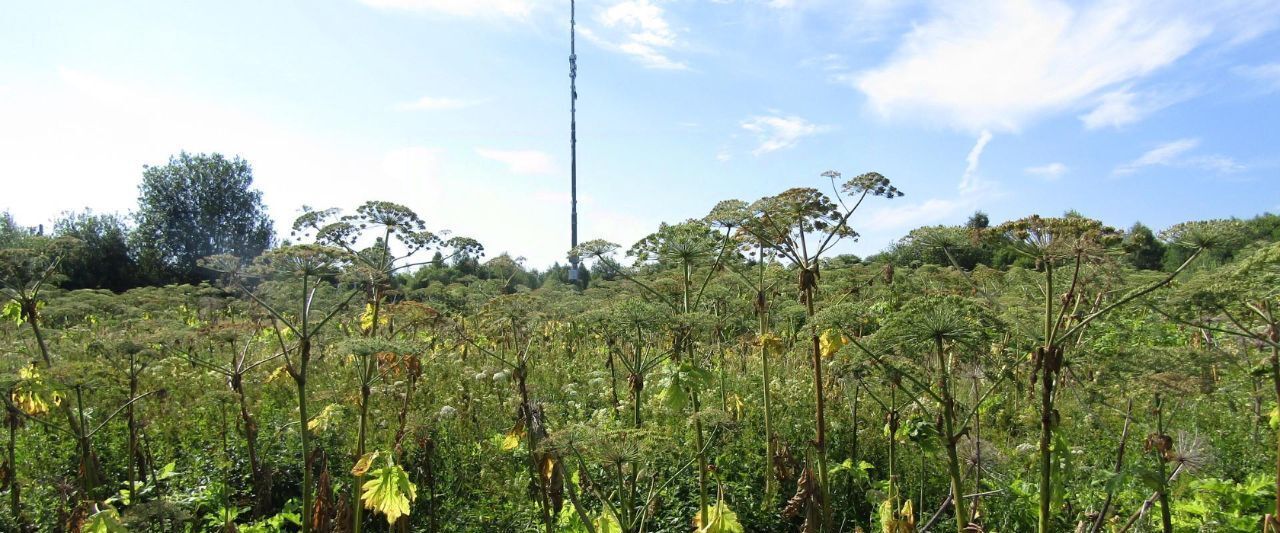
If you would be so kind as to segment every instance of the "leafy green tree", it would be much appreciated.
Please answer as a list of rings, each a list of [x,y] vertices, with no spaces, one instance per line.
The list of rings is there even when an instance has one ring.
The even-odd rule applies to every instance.
[[[128,243],[128,229],[125,222],[121,217],[111,214],[97,214],[87,211],[78,213],[67,213],[54,224],[54,235],[77,239],[81,243],[75,252],[64,259],[61,269],[65,277],[62,286],[68,289],[105,289],[120,293],[138,285],[137,266],[130,254]]]
[[[0,214],[0,248],[8,248],[16,246],[23,240],[30,237],[30,232],[19,226],[10,213],[6,211]]]
[[[139,187],[138,212],[134,215],[137,226],[130,237],[143,273],[158,283],[194,283],[212,278],[211,273],[197,269],[197,261],[208,256],[227,254],[247,259],[258,256],[273,243],[273,226],[262,200],[261,192],[252,189],[253,173],[248,162],[238,157],[229,160],[220,154],[190,154],[182,152],[161,166],[144,166],[143,178]]]
[[[970,216],[965,226],[967,229],[974,230],[981,230],[989,227],[990,223],[988,215],[980,209]]]
[[[1152,230],[1138,221],[1130,229],[1126,234],[1123,240],[1122,246],[1129,264],[1135,268],[1143,270],[1161,270],[1164,256],[1166,252],[1166,246],[1158,240]]]

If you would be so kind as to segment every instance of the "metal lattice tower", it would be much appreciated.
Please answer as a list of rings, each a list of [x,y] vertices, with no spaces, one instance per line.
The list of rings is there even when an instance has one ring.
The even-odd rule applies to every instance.
[[[575,1],[571,0],[569,73],[570,82],[571,104],[570,138],[571,166],[571,249],[578,245],[576,161],[576,102],[577,98],[576,85],[576,73],[575,24]],[[570,280],[576,284],[579,280],[579,258],[572,251],[569,258],[571,265],[569,275]]]

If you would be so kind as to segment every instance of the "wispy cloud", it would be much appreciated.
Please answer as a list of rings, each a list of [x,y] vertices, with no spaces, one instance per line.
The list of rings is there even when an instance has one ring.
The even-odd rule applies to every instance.
[[[1245,29],[1237,20],[1249,14],[1250,0],[1224,0],[1211,7],[1176,0],[1177,9],[1157,1],[1099,2],[1077,7],[1061,1],[1017,2],[1002,0],[979,0],[961,3],[941,3],[931,15],[907,33],[892,56],[881,66],[843,78],[867,95],[870,106],[882,116],[944,124],[969,131],[1015,131],[1043,116],[1092,106],[1100,108],[1087,123],[1106,125],[1135,120],[1153,108],[1137,93],[1120,91],[1108,98],[1100,96],[1170,66],[1199,46],[1244,36]],[[1276,8],[1258,9],[1255,16],[1275,21]]]
[[[1195,95],[1195,91],[1189,89],[1156,91],[1135,91],[1127,86],[1101,95],[1097,100],[1096,106],[1089,112],[1079,117],[1087,129],[1097,129],[1107,127],[1116,128],[1136,122],[1162,109],[1190,98]]]
[[[1237,66],[1231,70],[1235,74],[1254,81],[1260,83],[1265,92],[1280,91],[1280,62],[1255,65],[1245,65]]]
[[[983,151],[992,138],[992,134],[988,131],[982,131],[974,145],[966,157],[966,167],[959,185],[960,191],[972,191],[979,187],[978,178],[976,173],[980,163],[980,159]]]
[[[397,10],[426,13],[436,13],[455,16],[523,19],[529,17],[539,5],[548,3],[542,0],[358,0],[364,4],[378,9]]]
[[[1119,166],[1113,170],[1113,175],[1131,175],[1142,169],[1152,166],[1194,168],[1222,174],[1244,171],[1246,166],[1232,158],[1218,154],[1192,155],[1187,154],[1200,145],[1200,140],[1196,138],[1184,138],[1161,144],[1147,151],[1134,160]]]
[[[648,68],[674,70],[687,70],[688,64],[671,57],[671,53],[682,45],[678,34],[667,20],[665,9],[649,0],[623,0],[613,4],[599,12],[595,18],[596,28],[584,25],[580,27],[581,34],[589,40],[603,47],[626,54]]]
[[[505,164],[513,174],[524,175],[545,175],[554,174],[557,170],[553,157],[545,152],[534,150],[502,150],[483,148],[476,148],[476,153],[482,157]]]
[[[410,102],[406,102],[395,105],[394,109],[402,111],[431,111],[454,110],[473,106],[482,102],[478,100],[470,100],[424,96],[417,100]]]
[[[741,123],[741,128],[755,134],[760,144],[752,152],[756,156],[795,146],[801,139],[827,131],[830,127],[815,124],[801,117],[792,115],[785,116],[776,113],[771,115],[751,117]]]
[[[1185,138],[1164,143],[1147,151],[1136,159],[1114,169],[1113,174],[1120,175],[1131,174],[1142,168],[1152,166],[1168,166],[1173,164],[1182,154],[1195,148],[1200,144],[1199,139],[1191,138]]]
[[[1060,162],[1053,162],[1042,165],[1029,167],[1024,170],[1027,174],[1044,179],[1049,181],[1053,181],[1058,179],[1068,171],[1068,167],[1064,164]]]

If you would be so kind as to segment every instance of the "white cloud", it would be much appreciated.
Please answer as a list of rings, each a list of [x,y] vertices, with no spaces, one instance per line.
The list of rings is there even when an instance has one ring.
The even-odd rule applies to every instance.
[[[1112,173],[1118,175],[1131,174],[1144,167],[1153,166],[1170,166],[1184,153],[1197,147],[1200,143],[1199,139],[1191,138],[1185,138],[1164,143],[1144,153],[1136,159],[1116,168]]]
[[[1260,83],[1266,91],[1280,91],[1280,62],[1255,65],[1246,65],[1238,66],[1232,69],[1233,73]]]
[[[1214,154],[1193,157],[1181,162],[1185,166],[1216,172],[1220,174],[1226,174],[1245,171],[1248,167],[1232,158],[1226,156]]]
[[[553,157],[544,152],[536,150],[502,150],[483,148],[476,148],[476,153],[482,157],[499,162],[507,166],[511,173],[519,175],[546,175],[556,173],[557,169]]]
[[[431,111],[454,110],[474,106],[481,102],[477,100],[470,100],[424,96],[417,100],[410,102],[401,103],[394,106],[396,110],[407,111]]]
[[[580,26],[580,34],[603,47],[629,55],[648,68],[674,70],[688,70],[688,65],[669,56],[672,51],[682,46],[678,34],[671,26],[662,7],[648,0],[624,0],[615,3],[599,12],[595,19],[599,29],[584,26]]]
[[[971,150],[966,157],[966,167],[959,186],[960,191],[972,191],[979,187],[978,179],[976,173],[980,163],[980,159],[983,151],[992,138],[992,135],[988,130],[983,130]]]
[[[886,232],[911,228],[937,223],[957,215],[974,203],[969,199],[944,199],[934,198],[922,202],[903,205],[886,206],[872,213],[864,227],[870,230]]]
[[[1068,171],[1068,167],[1064,164],[1060,162],[1053,162],[1044,165],[1029,167],[1024,170],[1027,174],[1051,181],[1057,180]]]
[[[1104,93],[1098,98],[1096,108],[1079,117],[1087,129],[1097,129],[1105,127],[1117,128],[1138,121],[1159,110],[1189,98],[1195,94],[1191,90],[1170,91],[1158,91],[1136,92],[1127,87]]]
[[[537,6],[546,2],[538,0],[358,0],[364,4],[378,9],[399,10],[425,13],[429,12],[455,16],[474,17],[528,18]]]
[[[718,162],[724,163],[732,160],[732,154],[726,149],[719,149],[716,154],[715,157]]]
[[[1201,140],[1194,138],[1184,138],[1164,143],[1144,153],[1134,160],[1119,166],[1113,170],[1113,175],[1129,175],[1145,168],[1154,166],[1188,168],[1203,170],[1221,174],[1225,174],[1243,171],[1249,167],[1232,158],[1217,154],[1189,155],[1187,154],[1199,146]]]
[[[760,144],[751,152],[756,156],[795,146],[802,138],[812,136],[827,131],[830,127],[814,124],[803,118],[796,116],[783,116],[775,113],[767,116],[754,116],[749,118],[741,123],[741,128],[757,135]]]
[[[1060,1],[1035,2],[996,0],[982,0],[974,2],[942,3],[934,14],[905,35],[895,52],[884,65],[845,78],[868,96],[870,106],[883,116],[936,122],[971,131],[1015,131],[1037,118],[1090,104],[1104,91],[1132,82],[1170,65],[1213,37],[1216,29],[1229,32],[1228,16],[1238,12],[1222,9],[1196,8],[1194,3],[1178,10],[1159,2],[1097,2],[1078,8]],[[1106,124],[1106,109],[1094,121]]]

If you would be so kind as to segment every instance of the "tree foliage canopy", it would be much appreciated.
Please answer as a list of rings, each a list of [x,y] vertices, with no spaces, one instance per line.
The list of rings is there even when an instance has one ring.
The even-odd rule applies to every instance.
[[[139,190],[139,210],[134,216],[137,224],[132,237],[142,272],[159,282],[196,282],[209,277],[209,273],[197,269],[197,261],[204,257],[220,254],[229,254],[244,258],[253,258],[272,245],[273,226],[262,200],[262,193],[251,188],[253,181],[252,169],[246,161],[238,157],[229,159],[219,154],[190,154],[182,152],[161,166],[145,166]]]

